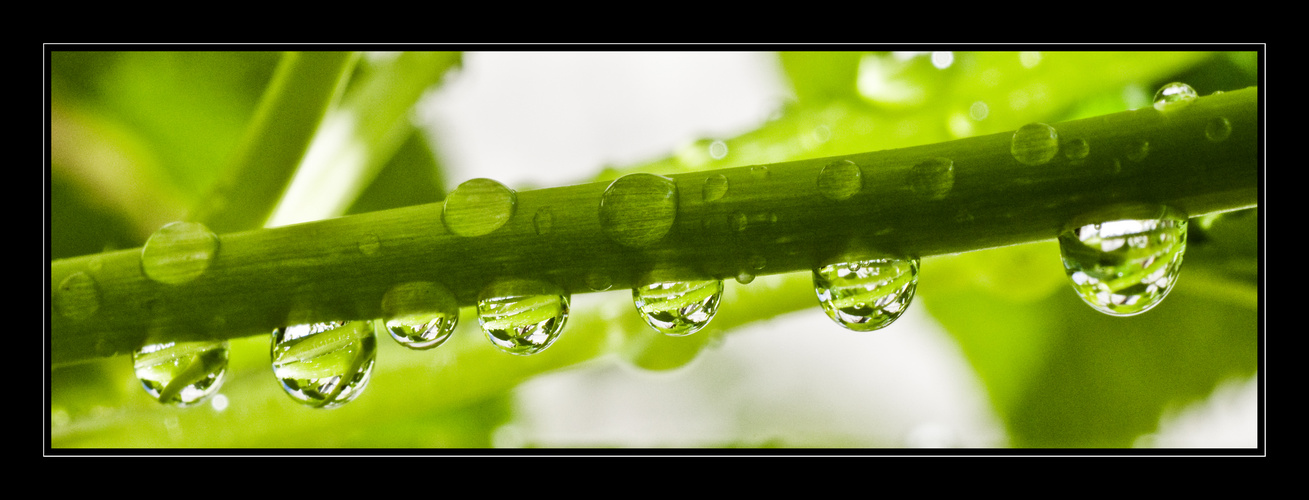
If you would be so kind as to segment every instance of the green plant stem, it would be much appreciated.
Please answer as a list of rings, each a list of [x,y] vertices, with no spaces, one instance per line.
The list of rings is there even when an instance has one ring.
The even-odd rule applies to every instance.
[[[295,172],[326,112],[339,97],[358,58],[358,52],[287,52],[283,57],[248,129],[228,175],[219,181],[212,191],[190,215],[189,220],[203,222],[218,233],[262,227],[270,215]]]
[[[266,334],[274,328],[297,322],[378,318],[382,294],[398,283],[421,280],[443,283],[464,306],[476,303],[478,292],[494,279],[512,277],[548,280],[575,294],[593,290],[587,283],[609,282],[613,289],[633,288],[652,269],[669,269],[679,279],[702,279],[808,271],[824,263],[876,252],[919,257],[968,251],[1054,238],[1071,223],[1117,204],[1169,204],[1193,216],[1252,207],[1258,204],[1259,164],[1258,91],[1253,88],[1200,98],[1183,109],[1162,113],[1150,108],[1055,124],[1061,145],[1078,138],[1090,144],[1089,156],[1071,161],[1061,152],[1047,163],[1031,166],[1017,162],[1010,153],[1011,132],[914,147],[767,165],[766,178],[756,166],[671,175],[677,187],[676,221],[666,237],[645,247],[630,248],[611,241],[599,225],[598,206],[608,183],[600,182],[519,192],[514,214],[503,227],[483,236],[459,237],[442,225],[442,204],[421,205],[276,228],[223,234],[216,259],[198,279],[179,285],[158,284],[142,275],[139,248],[51,262],[51,361],[58,364],[129,352],[149,340],[217,339]],[[835,202],[819,193],[817,178],[824,167],[842,159],[856,163],[862,172],[862,188],[852,196]],[[58,306],[61,283],[77,272],[91,276],[99,306],[88,316],[62,314]],[[947,192],[914,190],[920,163],[949,158],[954,178]],[[705,179],[719,174],[728,178],[729,190],[720,200],[704,201]],[[1231,136],[1217,142],[1206,139],[1205,126],[1219,116],[1231,122]],[[533,218],[544,207],[554,215],[550,231],[538,236]],[[1137,162],[1126,156],[1147,140],[1149,153]]]

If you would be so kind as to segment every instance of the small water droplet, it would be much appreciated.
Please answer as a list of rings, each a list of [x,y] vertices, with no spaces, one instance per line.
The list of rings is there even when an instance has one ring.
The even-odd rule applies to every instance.
[[[761,271],[766,267],[767,262],[765,257],[758,254],[754,254],[747,259],[746,264],[749,269],[756,272]]]
[[[756,277],[753,273],[743,269],[739,271],[734,278],[738,283],[743,285],[751,283]]]
[[[1230,135],[1232,130],[1230,121],[1223,117],[1215,117],[1208,122],[1206,126],[1205,133],[1206,138],[1212,142],[1221,142],[1227,139]]]
[[[500,280],[481,291],[478,303],[479,322],[493,344],[507,353],[518,355],[529,355],[541,352],[557,340],[566,322],[569,311],[569,296],[556,286],[545,282],[529,280]]]
[[[1083,225],[1066,231],[1058,237],[1063,264],[1075,290],[1084,301],[1096,310],[1115,316],[1129,316],[1145,312],[1160,303],[1176,283],[1186,245],[1187,218],[1179,211],[1164,207],[1156,207],[1135,209],[1101,223]]]
[[[912,191],[921,197],[931,200],[938,200],[944,198],[952,189],[954,183],[953,166],[953,161],[946,158],[933,158],[915,165],[909,174],[909,186]]]
[[[1160,111],[1173,111],[1184,108],[1197,98],[1197,92],[1187,84],[1178,82],[1174,82],[1165,85],[1156,92],[1153,103],[1154,108]]]
[[[716,313],[724,287],[721,279],[707,281],[675,282],[656,282],[634,288],[633,293],[634,304],[644,321],[654,329],[670,336],[684,336],[697,332],[707,325]]]
[[[643,247],[656,243],[665,237],[674,225],[678,205],[676,184],[672,179],[654,174],[636,173],[621,177],[609,185],[603,194],[599,208],[599,217],[602,230],[613,241],[628,247]]]
[[[1085,159],[1089,154],[1089,143],[1084,139],[1078,138],[1070,141],[1063,146],[1065,157],[1074,162]]]
[[[585,283],[592,291],[604,291],[609,289],[613,286],[612,281],[608,275],[600,272],[590,272],[585,277]]]
[[[447,288],[437,283],[427,282],[407,282],[392,287],[383,297],[381,307],[383,317],[379,320],[384,328],[394,340],[408,348],[419,350],[437,347],[449,339],[458,323],[459,311],[457,300]]]
[[[734,212],[729,219],[729,224],[732,229],[737,232],[743,232],[749,227],[749,218],[744,212]]]
[[[824,311],[835,323],[849,330],[864,332],[884,328],[901,316],[911,302],[916,288],[920,259],[876,258],[825,265],[813,271],[813,279],[815,292]]]
[[[223,383],[228,364],[228,342],[170,342],[147,345],[133,352],[133,363],[136,376],[147,393],[161,403],[180,407],[191,406],[204,400],[217,392]]]
[[[553,226],[554,218],[552,210],[548,207],[544,207],[539,209],[533,219],[534,227],[537,235],[542,236],[549,234]]]
[[[143,248],[141,258],[142,269],[146,276],[160,283],[179,284],[190,281],[200,276],[210,266],[219,247],[219,238],[203,224],[191,222],[175,222],[163,226],[150,237]]]
[[[1125,155],[1127,159],[1136,162],[1144,160],[1149,155],[1149,142],[1145,140],[1133,140],[1126,146]]]
[[[705,203],[719,200],[727,193],[729,186],[728,180],[724,175],[716,174],[706,178],[703,187],[703,195]]]
[[[759,180],[765,180],[769,178],[770,174],[769,169],[765,166],[755,166],[750,168],[750,174],[754,179]]]
[[[856,164],[848,160],[839,160],[825,166],[818,176],[817,183],[819,191],[826,198],[837,201],[848,199],[856,194],[862,189],[863,185],[861,170]]]
[[[724,158],[728,152],[728,147],[722,140],[716,140],[709,144],[709,153],[710,157],[716,160]]]
[[[1013,135],[1011,145],[1011,153],[1016,160],[1026,165],[1033,166],[1045,164],[1056,155],[1059,148],[1057,131],[1049,125],[1042,123],[1030,123],[1019,128]]]
[[[470,237],[488,234],[503,226],[513,216],[516,206],[516,193],[499,182],[489,179],[479,178],[464,182],[445,198],[442,218],[445,225],[452,233],[461,236]]]
[[[335,321],[331,322],[303,324],[279,328],[273,331],[271,353],[273,371],[286,393],[299,403],[318,408],[336,408],[357,398],[367,386],[376,359],[376,335],[373,321]]]
[[[100,296],[97,284],[94,279],[84,272],[77,272],[67,277],[61,282],[53,300],[55,307],[61,314],[70,319],[79,320],[89,318],[98,310],[100,303]]]
[[[363,255],[370,256],[375,255],[380,251],[381,245],[379,238],[374,234],[367,234],[361,238],[358,244],[358,248]]]

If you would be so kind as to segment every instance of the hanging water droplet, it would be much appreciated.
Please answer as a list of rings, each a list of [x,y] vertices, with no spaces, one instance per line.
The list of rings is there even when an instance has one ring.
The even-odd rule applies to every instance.
[[[549,234],[553,226],[554,218],[552,210],[548,207],[544,207],[539,209],[533,219],[534,227],[537,235],[542,236]]]
[[[1026,165],[1033,166],[1045,164],[1055,156],[1059,148],[1058,135],[1055,129],[1049,125],[1042,123],[1030,123],[1019,128],[1013,135],[1011,145],[1011,153],[1016,160]]]
[[[273,371],[287,394],[300,403],[318,408],[336,408],[357,398],[367,386],[376,357],[376,337],[373,321],[338,321],[304,324],[279,328],[273,331],[271,353]]]
[[[671,336],[684,336],[697,332],[707,325],[716,313],[724,287],[721,280],[674,282],[657,282],[633,288],[633,299],[636,308],[645,322],[656,330]]]
[[[909,173],[909,188],[919,196],[931,200],[938,200],[944,198],[952,189],[954,183],[953,168],[953,161],[946,158],[933,158],[915,165]]]
[[[405,347],[419,350],[437,347],[449,339],[458,323],[459,311],[457,300],[447,288],[439,284],[430,282],[409,282],[397,285],[388,290],[382,300],[381,308],[383,316],[379,321],[392,338]]]
[[[367,234],[361,238],[357,246],[361,253],[368,256],[376,255],[380,251],[381,245],[379,238],[373,234]]]
[[[145,275],[155,281],[168,284],[178,284],[190,281],[200,276],[210,265],[218,250],[219,242],[218,237],[202,224],[191,222],[175,222],[163,226],[149,238],[142,250],[141,259],[142,269]]]
[[[916,287],[919,265],[919,259],[877,258],[832,264],[818,268],[813,273],[814,288],[819,301],[825,313],[840,326],[853,331],[871,331],[886,327],[902,315],[912,300]]]
[[[1187,84],[1178,82],[1174,82],[1165,85],[1156,92],[1153,103],[1154,108],[1160,111],[1173,111],[1184,108],[1197,98],[1197,92]]]
[[[1221,142],[1227,139],[1230,135],[1232,130],[1230,121],[1223,117],[1215,117],[1208,122],[1206,126],[1205,133],[1206,138],[1212,142]]]
[[[216,393],[222,385],[228,364],[228,342],[171,342],[146,345],[133,353],[133,363],[136,376],[147,393],[161,403],[182,407],[194,405]]]
[[[541,352],[557,340],[566,322],[569,310],[569,296],[556,286],[545,282],[529,280],[504,280],[493,283],[481,292],[478,303],[479,322],[493,344],[507,353],[518,355],[529,355]]]
[[[53,299],[55,308],[64,316],[73,320],[82,320],[90,317],[98,310],[100,303],[100,296],[98,287],[93,278],[84,272],[77,272],[66,277],[60,284]]]
[[[711,202],[723,198],[727,192],[729,187],[729,183],[727,178],[719,173],[706,178],[703,187],[703,196],[705,202]]]
[[[1126,145],[1125,155],[1127,159],[1136,162],[1141,161],[1147,157],[1149,153],[1149,142],[1145,140],[1133,140]]]
[[[1078,138],[1070,141],[1063,146],[1064,153],[1066,158],[1074,162],[1085,159],[1089,154],[1089,143],[1084,139]]]
[[[464,182],[448,195],[444,201],[442,218],[446,227],[454,234],[467,237],[480,236],[490,233],[503,226],[513,216],[516,206],[516,193],[499,182],[489,179],[479,178]]]
[[[1159,303],[1176,283],[1186,245],[1187,218],[1179,210],[1163,208],[1136,208],[1125,211],[1101,223],[1084,225],[1067,230],[1059,236],[1063,264],[1075,290],[1083,300],[1097,310],[1114,316],[1129,316],[1145,312]]]
[[[743,269],[738,271],[734,278],[738,283],[743,285],[751,283],[756,277],[756,275],[745,269]]]
[[[861,170],[856,164],[848,160],[839,160],[825,166],[818,176],[817,183],[819,191],[824,197],[836,201],[848,199],[858,193],[863,187]]]
[[[612,182],[604,191],[599,208],[599,217],[602,230],[610,239],[624,246],[639,248],[653,244],[664,238],[673,227],[678,205],[676,184],[672,179],[654,174],[638,173],[624,176]]]

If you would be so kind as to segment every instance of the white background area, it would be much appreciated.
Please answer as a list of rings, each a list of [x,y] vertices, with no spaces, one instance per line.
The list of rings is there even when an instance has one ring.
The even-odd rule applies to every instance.
[[[553,446],[666,446],[767,445],[770,441],[812,443],[819,446],[964,447],[1004,446],[1003,427],[990,409],[982,387],[952,340],[920,307],[911,305],[906,315],[885,330],[861,334],[840,329],[814,303],[814,307],[734,332],[687,367],[671,373],[644,373],[610,363],[538,377],[516,390],[517,420],[497,437],[497,444]],[[442,89],[426,97],[419,120],[433,132],[450,188],[475,177],[490,177],[516,189],[584,183],[606,165],[623,166],[663,156],[698,138],[732,136],[758,127],[789,92],[774,56],[765,53],[663,52],[467,53],[462,69],[447,80]],[[1255,447],[1257,399],[1253,382],[1240,381],[1221,387],[1209,401],[1169,416],[1154,445],[1167,447]],[[625,291],[572,297],[579,310],[588,302],[610,299]]]

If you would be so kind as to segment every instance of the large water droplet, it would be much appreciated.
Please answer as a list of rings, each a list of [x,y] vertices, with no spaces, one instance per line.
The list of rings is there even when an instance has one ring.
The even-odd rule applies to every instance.
[[[182,407],[196,404],[216,393],[222,385],[228,364],[228,342],[172,342],[147,345],[133,353],[133,362],[136,376],[147,393],[161,403]]]
[[[1186,245],[1187,218],[1179,211],[1167,208],[1134,208],[1104,222],[1079,226],[1066,231],[1059,236],[1063,264],[1075,290],[1084,301],[1099,311],[1116,316],[1129,316],[1145,312],[1159,303],[1176,283]]]
[[[885,327],[901,316],[908,306],[915,292],[919,267],[919,259],[877,258],[838,263],[820,267],[813,272],[814,289],[825,313],[840,326],[853,331],[872,331]]]
[[[178,284],[190,281],[200,276],[210,266],[219,247],[219,238],[203,224],[192,222],[175,222],[163,226],[150,237],[143,248],[141,258],[142,269],[146,276],[158,282],[169,284]]]
[[[428,349],[442,345],[451,335],[459,321],[459,310],[457,300],[447,288],[439,284],[430,282],[410,282],[397,285],[387,291],[382,300],[381,309],[384,315],[380,320],[386,331],[400,344],[412,349]]]
[[[817,184],[820,192],[826,198],[837,201],[848,199],[856,194],[862,189],[863,185],[861,170],[856,164],[848,160],[839,160],[825,166],[818,176]]]
[[[1178,82],[1174,82],[1165,85],[1156,92],[1153,103],[1154,108],[1160,111],[1173,111],[1184,108],[1197,98],[1197,92],[1187,84]]]
[[[603,194],[599,209],[599,217],[602,229],[607,236],[617,243],[630,247],[644,247],[663,239],[673,227],[678,204],[676,183],[671,179],[653,174],[638,173],[624,176],[614,181],[608,186]]]
[[[1222,117],[1215,117],[1208,122],[1206,126],[1205,133],[1206,138],[1212,142],[1221,142],[1225,140],[1230,136],[1232,129],[1230,121]]]
[[[931,200],[943,199],[952,190],[954,182],[953,167],[953,161],[946,158],[933,158],[915,165],[909,173],[909,188],[919,196]]]
[[[569,311],[569,296],[556,286],[545,282],[529,280],[502,280],[491,284],[480,293],[478,304],[479,322],[492,343],[505,352],[517,355],[529,355],[541,352],[557,340],[566,322]]]
[[[720,174],[715,174],[706,178],[703,187],[703,196],[705,202],[711,202],[721,199],[727,193],[729,186],[728,178]]]
[[[1045,164],[1055,156],[1059,148],[1057,132],[1052,126],[1042,123],[1030,123],[1019,128],[1013,135],[1011,145],[1011,153],[1016,160],[1026,165],[1033,166]]]
[[[674,282],[656,282],[634,288],[633,293],[634,304],[644,321],[654,329],[670,336],[683,336],[692,334],[706,326],[716,313],[724,288],[722,280],[710,280],[708,281]]]
[[[77,272],[66,277],[60,284],[53,299],[55,308],[64,316],[73,320],[81,320],[91,317],[98,309],[100,305],[100,294],[94,279],[84,272]]]
[[[445,225],[453,233],[464,237],[480,236],[490,233],[503,226],[514,214],[516,203],[516,193],[499,182],[490,179],[480,178],[466,181],[445,197],[443,219]]]
[[[367,386],[376,357],[376,337],[373,321],[339,321],[337,322],[313,323],[279,328],[273,331],[271,353],[273,371],[287,394],[300,403],[318,408],[335,408],[355,399]]]

